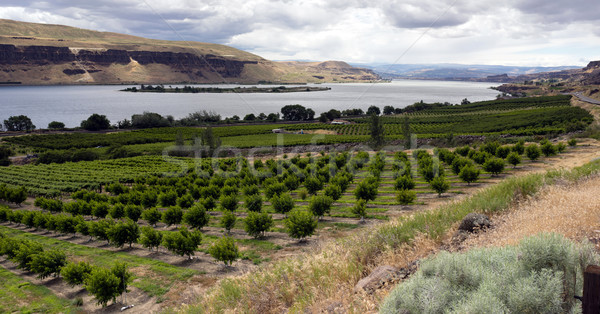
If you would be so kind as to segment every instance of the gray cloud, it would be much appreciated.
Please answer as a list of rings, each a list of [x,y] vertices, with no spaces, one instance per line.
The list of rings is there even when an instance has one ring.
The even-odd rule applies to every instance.
[[[594,25],[600,18],[600,3],[596,0],[412,0],[390,0],[378,2],[366,0],[172,0],[168,2],[157,0],[97,0],[93,1],[59,0],[4,0],[0,5],[0,17],[35,22],[63,24],[91,29],[124,33],[156,39],[188,40],[228,44],[274,59],[343,59],[349,61],[392,61],[416,39],[420,38],[417,43],[405,57],[413,60],[435,62],[457,61],[468,55],[469,61],[523,63],[527,51],[546,51],[549,42],[554,47],[568,46],[574,42],[594,43],[600,35],[600,28]],[[543,59],[563,63],[592,57],[556,52]],[[427,27],[434,28],[421,38]]]

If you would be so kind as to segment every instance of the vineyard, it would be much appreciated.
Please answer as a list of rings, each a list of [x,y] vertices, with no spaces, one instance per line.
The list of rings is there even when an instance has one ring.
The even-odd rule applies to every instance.
[[[282,159],[250,160],[245,158],[205,159],[196,162],[192,159],[178,158],[167,161],[151,156],[44,166],[29,165],[3,168],[0,179],[0,200],[14,202],[17,206],[0,208],[0,230],[5,235],[0,242],[0,255],[28,270],[35,272],[48,270],[29,263],[36,255],[43,261],[45,255],[59,256],[60,263],[45,276],[63,274],[65,268],[83,256],[103,256],[89,260],[89,274],[103,276],[120,270],[106,268],[109,260],[126,261],[132,280],[130,284],[149,295],[162,297],[180,280],[184,281],[197,276],[214,276],[216,262],[250,266],[269,261],[283,249],[296,247],[307,238],[361,227],[358,220],[377,223],[410,208],[417,209],[443,196],[458,194],[512,170],[508,166],[534,163],[543,156],[551,156],[565,151],[568,146],[544,141],[539,145],[519,143],[512,145],[502,145],[492,142],[476,147],[465,146],[454,150],[437,149],[432,153],[425,150],[416,150],[409,154],[402,151],[372,154],[363,151],[313,155],[309,153]],[[126,252],[106,250],[100,242],[117,248],[128,247],[162,253],[136,257]],[[125,290],[116,288],[108,298],[96,295],[96,303],[105,304]],[[159,283],[150,283],[144,265],[154,265],[149,269],[154,278],[172,278]],[[16,196],[24,186],[30,195],[44,195],[29,201]],[[91,293],[94,289],[90,281],[83,279],[76,282]],[[13,239],[29,239],[25,246],[15,248]],[[19,209],[20,204],[30,202],[25,208]],[[53,239],[52,234],[60,235],[61,240]],[[89,240],[83,242],[70,240],[80,238]]]
[[[582,130],[592,121],[592,116],[586,110],[570,105],[570,96],[550,96],[478,102],[462,105],[439,105],[426,107],[422,110],[409,112],[402,115],[382,116],[385,135],[392,139],[401,139],[404,135],[404,125],[407,121],[411,132],[421,138],[441,137],[447,134],[462,135],[478,135],[507,134],[515,136],[524,136],[554,134]],[[167,147],[172,146],[178,139],[190,145],[204,132],[206,128],[190,127],[171,127],[115,132],[100,134],[81,133],[21,136],[6,138],[5,141],[31,152],[41,152],[52,150],[90,149],[101,155],[106,155],[107,147],[126,146],[129,154],[160,154]],[[221,139],[223,145],[240,148],[271,146],[322,145],[329,144],[365,142],[370,133],[368,117],[349,119],[352,124],[342,125],[334,125],[326,123],[314,123],[218,126],[212,128],[212,133]],[[282,129],[294,134],[273,134],[272,129]],[[311,134],[315,130],[333,131],[334,134]]]

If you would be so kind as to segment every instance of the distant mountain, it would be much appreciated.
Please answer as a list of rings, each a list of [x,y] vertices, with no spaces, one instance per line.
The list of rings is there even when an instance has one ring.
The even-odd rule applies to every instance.
[[[354,64],[358,66],[371,69],[385,79],[414,79],[437,80],[465,80],[480,81],[509,82],[516,76],[544,72],[560,71],[572,69],[581,68],[576,66],[544,67],[527,67],[513,66],[491,65],[474,65],[452,64],[374,64]]]
[[[14,83],[29,84],[110,84],[209,83],[267,83],[347,82],[379,80],[379,76],[369,69],[359,69],[344,63],[330,61],[322,62],[273,62],[256,55],[224,45],[207,43],[157,40],[116,33],[94,31],[59,25],[29,23],[0,19],[0,84]]]

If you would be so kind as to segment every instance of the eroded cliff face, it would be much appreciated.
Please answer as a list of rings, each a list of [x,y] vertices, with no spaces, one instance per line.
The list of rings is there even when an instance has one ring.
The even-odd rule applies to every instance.
[[[239,79],[244,82],[242,74],[247,64],[257,65],[257,61],[238,60],[209,54],[203,55],[198,55],[190,53],[154,51],[135,51],[111,49],[92,49],[46,46],[18,46],[5,44],[0,46],[0,81],[18,81],[24,84],[49,83],[112,83],[145,82],[157,83],[164,82],[225,82],[225,79]],[[35,77],[35,73],[48,73],[42,77]]]

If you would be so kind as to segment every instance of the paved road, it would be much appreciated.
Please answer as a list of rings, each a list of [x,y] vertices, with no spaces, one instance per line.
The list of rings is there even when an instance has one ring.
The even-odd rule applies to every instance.
[[[598,100],[584,96],[581,92],[574,92],[576,93],[571,93],[580,99],[581,100],[590,103],[598,105],[600,105],[600,100]]]

